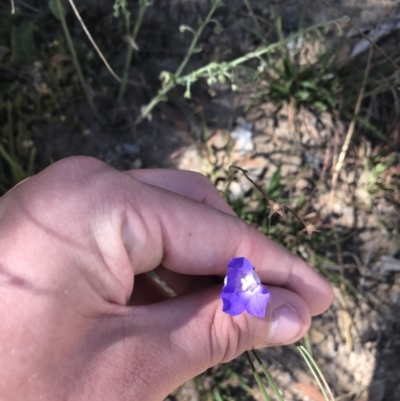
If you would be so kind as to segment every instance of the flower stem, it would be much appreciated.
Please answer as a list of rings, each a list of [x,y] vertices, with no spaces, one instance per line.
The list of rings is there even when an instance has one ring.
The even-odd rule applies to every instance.
[[[251,351],[259,364],[269,384],[277,396],[277,397],[279,400],[280,401],[285,401],[270,374],[261,360],[255,350]]]
[[[175,78],[179,78],[179,77],[186,66],[189,60],[193,54],[198,41],[205,27],[207,26],[211,19],[216,9],[221,5],[221,1],[219,0],[214,0],[213,3],[212,7],[209,12],[205,19],[200,25],[193,38],[191,44],[187,53],[184,59],[181,63],[174,75],[175,75]]]
[[[70,4],[70,5],[87,37],[103,62],[105,66],[110,73],[116,80],[120,82],[121,80],[118,76],[114,71],[97,45],[90,32],[87,28],[74,2],[74,0],[68,0]]]
[[[263,396],[266,401],[272,401],[266,392],[264,385],[263,385],[260,377],[251,359],[250,355],[248,351],[246,351],[245,354],[248,361],[250,365],[255,379]]]
[[[297,348],[303,358],[311,371],[320,388],[323,395],[327,401],[336,401],[322,373],[318,366],[312,357],[308,352],[304,346],[298,344]]]
[[[221,4],[221,0],[214,0],[213,5],[206,17],[204,21],[202,21],[194,35],[192,41],[185,57],[181,63],[173,76],[175,78],[171,82],[167,84],[164,88],[160,89],[158,93],[143,110],[138,118],[137,117],[136,123],[138,123],[144,119],[160,101],[162,101],[165,99],[168,92],[175,87],[180,76],[194,52],[199,39],[204,29],[208,24],[212,18],[215,11]]]
[[[235,165],[231,165],[229,169],[236,169],[242,172],[248,181],[252,183],[254,186],[261,194],[267,201],[269,205],[276,203],[272,200],[260,186],[253,180],[249,177],[248,172],[248,171],[240,167]],[[298,220],[305,226],[309,224],[301,218],[294,210],[285,204],[281,204],[282,208],[283,208],[289,212]],[[269,230],[268,228],[268,232],[269,234]]]
[[[112,121],[114,122],[116,115],[118,107],[124,95],[127,85],[129,74],[129,69],[131,64],[133,53],[133,48],[130,43],[128,45],[127,52],[122,79],[114,109]],[[133,41],[136,41],[137,36],[145,14],[146,9],[149,4],[147,0],[140,0],[140,4],[139,13],[134,26],[132,33],[132,37]]]
[[[63,7],[60,0],[55,0],[59,19],[60,19],[69,50],[71,54],[74,65],[80,82],[83,89],[89,105],[93,113],[98,121],[103,122],[103,120],[100,116],[95,106],[92,98],[89,93],[85,79],[80,65],[74,45],[72,40],[66,20]]]

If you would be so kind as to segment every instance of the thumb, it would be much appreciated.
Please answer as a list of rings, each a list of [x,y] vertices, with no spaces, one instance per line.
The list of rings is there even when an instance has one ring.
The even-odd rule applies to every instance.
[[[142,326],[144,319],[146,328],[142,331],[145,337],[141,341],[146,358],[142,363],[142,369],[148,372],[147,383],[158,383],[159,387],[165,390],[165,396],[187,380],[201,373],[210,367],[222,362],[228,362],[247,350],[291,343],[301,338],[310,327],[311,315],[304,300],[289,290],[277,287],[268,287],[271,295],[265,318],[256,318],[245,313],[234,317],[222,312],[222,302],[219,297],[220,287],[216,286],[166,300],[156,304],[135,308],[131,322],[133,327]],[[138,337],[124,340],[127,353],[138,345],[128,343],[138,341]],[[137,353],[132,360],[137,360]]]

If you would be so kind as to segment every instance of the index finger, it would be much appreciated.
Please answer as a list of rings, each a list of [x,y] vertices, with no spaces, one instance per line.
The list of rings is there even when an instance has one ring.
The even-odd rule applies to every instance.
[[[160,263],[167,268],[178,273],[196,275],[225,275],[227,262],[233,257],[247,257],[253,264],[263,283],[287,288],[301,296],[307,303],[313,316],[327,310],[332,301],[333,293],[329,284],[305,262],[282,248],[254,228],[232,215],[222,212],[202,203],[163,189],[140,183],[136,180],[129,204],[134,212],[133,217],[124,228],[125,244],[137,244],[135,229],[139,215],[142,219],[142,226],[146,231],[146,241],[140,245],[141,257],[138,258],[138,247],[133,245],[134,251],[130,253],[135,275],[152,269]]]

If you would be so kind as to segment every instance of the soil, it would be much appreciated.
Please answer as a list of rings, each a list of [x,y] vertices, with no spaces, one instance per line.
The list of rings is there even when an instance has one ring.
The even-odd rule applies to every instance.
[[[333,232],[340,239],[320,250],[329,260],[323,267],[328,273],[342,271],[350,286],[336,289],[336,301],[329,311],[314,320],[310,335],[313,353],[337,400],[380,401],[400,400],[400,233],[399,169],[376,178],[365,169],[365,160],[371,160],[385,146],[392,148],[385,153],[397,157],[396,168],[400,165],[399,152],[400,125],[392,124],[387,144],[377,144],[357,128],[332,198],[332,172],[346,135],[349,123],[328,112],[317,112],[303,107],[296,112],[286,103],[281,109],[268,102],[263,102],[245,112],[243,108],[254,90],[242,84],[234,94],[227,85],[217,85],[211,93],[204,81],[193,86],[192,100],[183,102],[181,89],[175,91],[169,101],[161,104],[153,111],[149,120],[134,124],[139,111],[156,92],[159,82],[157,76],[162,69],[175,70],[184,55],[190,38],[170,28],[183,24],[195,26],[197,17],[208,9],[209,2],[168,1],[158,0],[148,9],[137,44],[142,51],[134,57],[128,89],[114,125],[97,123],[84,100],[77,100],[72,107],[80,127],[65,120],[52,125],[36,123],[32,128],[33,138],[37,152],[37,171],[60,158],[81,154],[99,158],[118,169],[165,167],[194,170],[207,174],[221,192],[227,190],[230,164],[235,164],[249,171],[253,179],[265,187],[279,167],[282,184],[293,202],[304,196],[308,204],[307,214],[323,232]],[[292,346],[263,349],[261,356],[287,400],[320,400],[321,396],[296,349]],[[230,58],[256,47],[252,33],[238,28],[252,22],[241,0],[231,0],[228,6],[218,11],[217,17],[226,30],[216,40],[211,31],[205,31],[204,53],[222,52]],[[328,2],[342,13],[350,15],[354,24],[366,32],[399,13],[400,3],[394,0],[339,0]],[[304,8],[306,25],[336,17],[321,1],[310,0],[306,8],[296,0],[273,1],[276,14],[282,16],[284,33],[297,29]],[[230,132],[245,122],[251,124],[253,150],[242,154],[230,137]],[[228,369],[246,377],[257,401],[262,399],[243,357],[219,369],[224,372]],[[195,382],[191,381],[171,395],[168,400],[184,401],[205,399]],[[250,196],[251,185],[238,173],[228,189],[232,199]],[[235,381],[224,375],[223,379],[224,391],[232,399],[243,400],[250,399]],[[113,108],[115,98],[111,92],[94,98],[102,116]],[[261,21],[269,19],[270,7],[260,0],[253,0],[252,5]],[[203,388],[215,386],[216,369],[208,371],[201,379]],[[115,69],[121,72],[125,48],[121,48],[110,61]],[[108,13],[111,2],[97,3],[95,14]],[[347,42],[345,58],[360,37],[351,37]],[[194,57],[188,68],[197,68],[202,63],[202,57]],[[299,245],[296,252],[308,259],[312,256]],[[396,188],[398,192],[380,189],[381,182]]]

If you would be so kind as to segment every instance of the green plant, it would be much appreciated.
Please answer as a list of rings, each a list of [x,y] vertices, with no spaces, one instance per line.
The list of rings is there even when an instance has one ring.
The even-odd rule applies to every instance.
[[[215,16],[215,11],[224,4],[219,0],[214,0],[208,14],[194,27],[182,25],[180,31],[185,35],[193,35],[192,40],[176,72],[164,71],[160,76],[162,83],[158,93],[141,112],[137,122],[145,117],[179,85],[185,88],[184,98],[190,98],[192,85],[203,78],[210,85],[228,82],[235,91],[241,82],[250,83],[254,88],[263,87],[252,101],[272,100],[278,107],[286,101],[297,107],[304,105],[320,110],[336,109],[344,81],[353,79],[353,72],[337,71],[331,56],[326,52],[318,53],[311,65],[304,63],[300,51],[295,49],[301,41],[320,41],[322,31],[332,24],[338,32],[345,17],[329,22],[323,22],[283,37],[279,18],[275,18],[275,26],[278,33],[277,43],[269,43],[260,26],[258,16],[253,13],[249,1],[243,0],[256,27],[255,34],[261,45],[234,59],[209,62],[206,57],[202,60],[203,66],[192,71],[188,68],[191,57],[202,50],[201,39],[206,27],[213,24],[218,34],[222,28]],[[0,129],[0,188],[2,192],[31,174],[33,170],[35,150],[30,139],[29,130],[32,121],[53,122],[66,112],[64,107],[77,91],[83,89],[94,109],[92,94],[89,90],[88,70],[95,70],[92,64],[79,53],[87,53],[81,39],[69,24],[72,20],[63,18],[64,13],[59,0],[50,1],[64,33],[63,38],[61,29],[46,32],[47,37],[37,29],[41,19],[30,20],[21,18],[20,26],[11,24],[11,18],[0,15],[0,36],[11,34],[10,44],[11,52],[10,62],[0,65],[7,73],[12,70],[9,66],[31,65],[37,58],[49,61],[54,55],[70,53],[76,69],[66,77],[61,65],[53,65],[44,72],[44,81],[51,88],[48,94],[40,94],[13,75],[11,81],[0,85],[0,115],[7,123]],[[254,190],[249,198],[239,199],[231,204],[240,218],[258,227],[261,231],[293,252],[302,255],[308,255],[329,279],[338,286],[343,282],[338,272],[323,271],[327,258],[319,251],[335,243],[332,231],[326,231],[321,235],[311,235],[317,227],[307,221],[307,203],[304,198],[292,203],[278,168],[265,188],[261,188],[265,195]],[[125,0],[114,0],[114,18],[122,17],[125,39],[128,43],[121,84],[112,87],[117,94],[114,105],[116,112],[126,91],[137,39],[147,8],[152,3],[147,0],[139,0],[134,20]],[[254,397],[254,391],[242,376],[222,367],[219,372],[214,372],[210,400],[223,401],[232,399],[224,383],[225,379],[232,380],[250,397]],[[386,158],[377,158],[372,160],[365,159],[365,169],[368,174],[368,189],[373,195],[385,185],[382,179],[383,172],[395,162]],[[398,82],[398,74],[385,81],[376,74],[375,79],[381,83],[380,91],[395,87]],[[319,372],[303,349],[298,348],[319,382],[324,384]],[[279,400],[279,392],[262,366],[257,368],[252,360],[255,374],[260,367]],[[376,93],[372,87],[368,95],[373,97]],[[269,399],[265,387],[263,391],[264,399]],[[355,292],[354,288],[346,281],[347,288]],[[264,388],[259,374],[256,381]],[[77,76],[81,84],[72,84]],[[101,47],[105,48],[104,41],[100,38]],[[307,242],[306,233],[311,237]]]
[[[324,39],[318,30],[308,31],[300,28],[298,36],[284,43],[273,52],[267,53],[260,67],[260,80],[265,88],[257,93],[254,97],[259,99],[272,101],[279,107],[286,102],[291,104],[296,108],[302,105],[311,106],[318,110],[334,109],[338,103],[341,85],[335,64],[335,59],[330,50],[324,49]],[[284,37],[281,18],[276,15],[273,7],[271,9],[271,19],[278,37],[282,42]],[[342,34],[339,23],[337,24],[338,34]],[[312,54],[305,56],[306,51]]]
[[[301,64],[298,56],[292,54],[286,49],[280,48],[273,56],[269,55],[266,65],[263,69],[260,78],[265,83],[266,89],[257,93],[254,97],[274,102],[279,108],[284,102],[292,103],[296,108],[302,105],[310,106],[321,111],[334,109],[338,105],[341,88],[340,81],[333,64],[331,55],[327,52],[318,55],[318,60],[313,65],[305,64]]]
[[[131,14],[128,9],[126,1],[122,0],[116,0],[114,4],[114,17],[119,17],[120,11],[124,17],[126,30],[129,39],[128,42],[127,51],[124,68],[122,80],[119,89],[117,97],[116,103],[113,114],[113,120],[114,122],[118,106],[120,103],[124,95],[127,86],[129,73],[129,69],[131,64],[133,54],[133,50],[138,49],[135,41],[136,41],[143,19],[145,14],[146,8],[152,4],[152,1],[148,0],[139,0],[139,12],[134,25],[131,35],[129,37],[130,21],[130,16]]]
[[[228,62],[212,62],[200,68],[185,75],[181,76],[183,70],[191,56],[196,52],[196,46],[199,38],[206,25],[211,22],[214,11],[221,6],[221,0],[214,0],[212,8],[204,21],[200,21],[199,28],[192,32],[194,37],[186,56],[175,74],[170,72],[165,71],[161,73],[162,87],[154,98],[142,109],[141,114],[137,120],[139,122],[148,115],[159,102],[166,100],[169,92],[178,85],[186,86],[185,97],[190,99],[191,93],[191,85],[201,78],[205,78],[207,82],[210,86],[218,82],[223,83],[227,81],[231,83],[232,90],[237,90],[239,82],[251,83],[254,84],[260,82],[260,77],[266,65],[266,61],[262,57],[277,51],[288,43],[312,32],[319,34],[319,29],[325,29],[329,26],[334,26],[341,32],[340,24],[348,20],[346,16],[336,20],[316,24],[299,32],[294,33],[286,37],[275,43],[264,45],[257,49],[248,53],[243,56]],[[330,83],[331,76],[326,74],[321,76],[321,79],[326,80]],[[325,93],[322,89],[320,97],[324,99]],[[313,86],[313,82],[305,85]],[[257,65],[249,63],[255,61]],[[313,91],[310,87],[308,90]]]
[[[7,114],[7,122],[0,130],[0,195],[4,194],[7,190],[32,174],[35,156],[36,151],[31,142],[26,135],[26,126],[21,119],[15,125],[13,113],[12,104],[9,100],[6,104]],[[0,103],[0,113],[1,111],[1,101]]]
[[[363,158],[364,172],[366,180],[367,191],[371,196],[376,195],[379,191],[384,190],[395,190],[392,186],[385,184],[385,173],[391,166],[395,165],[398,160],[395,154],[391,154],[384,157],[380,155],[370,158],[364,156]]]

